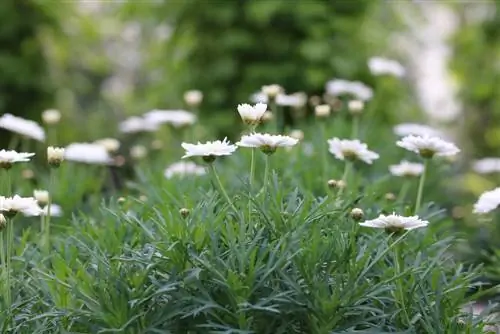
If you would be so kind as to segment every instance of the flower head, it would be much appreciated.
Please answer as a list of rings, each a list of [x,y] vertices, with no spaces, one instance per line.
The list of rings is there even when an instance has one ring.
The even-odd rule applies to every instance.
[[[2,149],[1,151],[0,149],[0,168],[8,169],[13,166],[11,165],[18,162],[27,162],[31,160],[29,159],[35,155],[35,153],[27,153],[23,152],[19,153],[13,150],[6,150]]]
[[[158,124],[153,123],[146,119],[142,117],[132,116],[119,124],[119,128],[120,132],[125,133],[153,132],[158,129]]]
[[[493,158],[485,158],[478,160],[474,161],[473,166],[473,170],[478,173],[483,174],[488,174],[498,172],[500,172],[500,158],[495,158],[491,157]]]
[[[409,135],[397,141],[397,145],[405,149],[419,154],[425,158],[431,158],[434,156],[453,156],[459,153],[461,151],[453,143],[445,141],[438,137],[424,136],[425,137],[419,136]]]
[[[183,110],[162,110],[156,109],[146,113],[144,116],[146,120],[150,123],[158,125],[164,124],[168,124],[174,126],[172,127],[178,128],[191,125],[195,123],[197,119],[196,115],[190,112]]]
[[[65,149],[64,155],[65,160],[84,163],[91,164],[95,164],[104,165],[111,164],[113,161],[108,152],[102,145],[90,143],[74,143],[69,145]]]
[[[368,220],[361,223],[359,225],[367,227],[378,228],[386,229],[389,232],[395,232],[403,230],[410,230],[422,227],[426,227],[430,222],[422,220],[417,216],[406,217],[398,215],[394,213],[388,216],[384,215],[381,215],[377,218],[372,220]]]
[[[18,194],[12,197],[8,197],[0,196],[0,210],[4,215],[9,216],[13,216],[20,212],[24,214],[32,216],[36,216],[41,214],[41,209],[38,204],[35,198],[31,197],[20,197]]]
[[[62,207],[56,204],[51,204],[50,209],[50,216],[53,217],[60,217],[64,214],[63,213]],[[48,206],[44,206],[41,213],[43,216],[47,216],[49,213]]]
[[[370,72],[374,75],[390,75],[396,77],[403,77],[405,74],[405,68],[397,61],[380,57],[374,57],[369,59],[368,65]]]
[[[190,106],[196,107],[196,106],[200,105],[203,99],[203,94],[201,91],[197,90],[189,90],[184,93],[184,100],[187,105]]]
[[[429,126],[421,124],[413,123],[402,123],[397,125],[393,129],[394,133],[398,136],[403,137],[411,135],[420,136],[441,136],[442,134],[437,130]]]
[[[278,147],[290,147],[296,145],[299,140],[288,136],[280,135],[275,135],[258,133],[254,133],[249,135],[244,135],[241,139],[236,145],[243,147],[260,148],[263,152],[267,154],[271,154],[275,152]]]
[[[37,122],[12,115],[8,113],[0,117],[0,127],[10,131],[21,135],[41,142],[45,141],[45,131]]]
[[[176,176],[180,176],[181,177],[185,176],[190,175],[200,176],[205,174],[206,172],[205,168],[194,163],[189,161],[188,162],[184,161],[180,161],[172,164],[164,171],[164,175],[168,180]]]
[[[250,125],[258,125],[261,121],[267,109],[267,105],[263,103],[258,103],[253,106],[249,104],[242,104],[238,105],[237,109],[244,123]]]
[[[59,110],[53,109],[49,109],[42,112],[42,120],[45,124],[50,125],[58,124],[61,118],[61,114]]]
[[[146,157],[148,153],[148,151],[146,147],[142,145],[135,145],[131,147],[130,151],[130,155],[133,159],[138,160],[140,160]]]
[[[424,165],[420,163],[414,163],[403,160],[398,164],[389,166],[390,173],[393,175],[403,177],[414,177],[418,176],[422,174],[424,170]]]
[[[337,159],[342,160],[360,160],[368,164],[372,164],[373,160],[379,159],[379,154],[372,151],[368,150],[367,144],[363,143],[358,140],[351,140],[345,139],[333,138],[328,140],[329,148],[329,152],[333,154]]]
[[[64,159],[65,153],[65,149],[63,148],[56,148],[58,147],[49,146],[47,149],[47,154],[48,164],[53,167],[59,167],[60,165]]]
[[[284,90],[283,89],[280,85],[274,84],[270,84],[272,85],[266,85],[262,86],[262,90],[261,88],[263,94],[270,98],[275,98],[280,94],[282,94]]]
[[[97,140],[93,143],[103,146],[109,153],[113,153],[117,152],[120,147],[120,141],[114,138],[105,138]]]
[[[474,205],[473,212],[479,214],[485,214],[490,212],[496,209],[500,204],[500,187],[493,190],[484,192],[479,198],[477,202]]]
[[[291,137],[300,141],[303,140],[305,135],[303,131],[299,129],[295,129],[289,132],[290,137]]]
[[[350,100],[348,103],[348,108],[349,112],[353,115],[358,115],[362,113],[364,108],[364,102],[360,100]]]
[[[365,101],[370,100],[373,96],[373,90],[367,86],[363,83],[358,81],[351,81],[340,79],[334,79],[326,83],[326,90],[329,95],[337,96],[344,95],[350,95],[354,97],[359,100]]]
[[[331,112],[331,106],[327,104],[323,104],[315,106],[315,116],[318,118],[325,118],[330,116]]]
[[[185,158],[198,156],[202,157],[207,162],[213,162],[217,156],[227,156],[232,154],[238,147],[232,144],[225,137],[223,141],[218,140],[210,142],[193,144],[189,143],[182,143],[181,146],[186,150],[185,155],[181,158]]]
[[[49,193],[48,191],[44,190],[34,190],[33,195],[37,202],[38,203],[43,205],[48,203],[50,198]]]

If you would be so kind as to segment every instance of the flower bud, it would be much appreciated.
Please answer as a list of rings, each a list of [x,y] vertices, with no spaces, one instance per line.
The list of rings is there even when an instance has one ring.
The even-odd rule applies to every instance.
[[[186,208],[181,208],[179,211],[180,215],[184,218],[187,218],[189,216],[190,212],[190,210]]]
[[[47,149],[47,156],[48,162],[51,167],[59,167],[62,162],[63,160],[64,162],[64,156],[65,150],[64,148],[60,148],[49,146]]]
[[[117,139],[111,138],[103,138],[105,139],[101,139],[94,142],[99,145],[100,145],[105,148],[108,153],[113,153],[117,152],[120,147],[120,143]]]
[[[280,85],[274,84],[270,84],[272,85],[266,85],[262,86],[262,93],[266,95],[269,99],[275,99],[279,94],[283,93],[283,89]]]
[[[304,132],[302,130],[296,129],[297,130],[292,130],[289,135],[291,137],[300,141],[304,139]]]
[[[28,180],[30,180],[34,178],[34,174],[33,170],[29,169],[23,169],[21,173],[23,179]]]
[[[58,124],[61,118],[61,112],[55,109],[49,109],[42,112],[42,120],[45,124],[49,125],[53,125]]]
[[[189,90],[184,93],[184,100],[187,105],[192,107],[196,107],[200,105],[203,99],[203,94],[201,91],[197,90]]]
[[[140,195],[139,198],[140,201],[145,202],[148,200],[147,196],[143,195]]]
[[[355,209],[352,209],[350,214],[352,218],[356,221],[359,221],[363,219],[364,215],[364,213],[362,209],[358,208],[353,208]]]
[[[392,193],[388,192],[390,193],[386,193],[385,195],[385,199],[388,201],[394,201],[396,200],[396,196]]]
[[[119,205],[123,205],[126,201],[126,198],[122,197],[119,197],[117,200],[117,202]]]
[[[153,150],[161,150],[163,147],[163,142],[161,140],[157,139],[156,139],[152,141],[150,146],[151,146],[152,151]]]
[[[332,188],[333,189],[342,189],[346,187],[346,183],[342,180],[334,180],[332,179],[328,181],[328,187]]]
[[[315,108],[315,116],[318,118],[325,118],[330,116],[331,112],[331,108],[330,106],[326,104],[321,104],[323,105],[317,105]]]
[[[140,160],[146,157],[147,153],[147,148],[141,145],[134,145],[130,150],[130,155],[133,159],[138,160]]]
[[[33,195],[33,196],[39,205],[44,206],[48,204],[50,199],[49,192],[45,190],[34,190]]]
[[[348,102],[348,108],[349,112],[353,115],[358,115],[362,113],[364,108],[364,102],[360,100],[352,100]]]
[[[273,115],[271,111],[266,111],[263,115],[263,117],[261,119],[262,122],[268,122],[272,120],[273,119]]]

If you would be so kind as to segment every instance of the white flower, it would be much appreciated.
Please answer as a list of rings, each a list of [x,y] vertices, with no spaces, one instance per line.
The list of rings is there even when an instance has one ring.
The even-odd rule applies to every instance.
[[[44,190],[34,190],[33,195],[37,202],[41,204],[46,204],[48,203],[50,198],[49,193],[48,191]]]
[[[262,103],[258,103],[253,106],[248,104],[242,104],[238,105],[237,109],[242,119],[246,124],[251,125],[256,125],[260,123],[263,116],[267,109],[267,105]]]
[[[145,119],[150,123],[158,125],[165,124],[169,124],[177,128],[194,124],[197,120],[196,115],[184,110],[162,110],[156,109],[148,112],[144,115]]]
[[[303,131],[299,129],[295,129],[291,131],[289,135],[290,135],[290,137],[294,138],[300,141],[304,139],[304,135],[305,136]]]
[[[425,158],[431,158],[435,155],[448,157],[449,156],[453,156],[459,153],[461,151],[453,143],[445,141],[438,137],[424,136],[425,137],[419,136],[410,135],[403,138],[399,141],[397,141],[397,145],[405,149],[419,154]]]
[[[403,77],[405,74],[405,68],[397,61],[380,57],[374,57],[369,59],[368,65],[370,72],[374,75],[391,75],[397,77]]]
[[[263,152],[267,154],[274,153],[278,147],[292,147],[298,143],[298,139],[293,138],[288,136],[280,135],[275,135],[258,133],[254,133],[249,135],[244,135],[241,140],[235,144],[241,147],[260,148]]]
[[[430,222],[422,220],[417,216],[406,217],[398,215],[394,213],[387,216],[381,215],[377,218],[372,220],[368,220],[361,223],[359,225],[367,227],[378,228],[382,228],[391,231],[404,229],[405,230],[410,230],[422,227],[426,227]]]
[[[492,158],[485,158],[478,160],[474,161],[473,166],[473,170],[478,173],[483,174],[487,174],[491,173],[500,172],[500,158],[496,158],[490,157]]]
[[[41,142],[45,141],[45,131],[37,122],[12,115],[7,113],[0,117],[0,127],[10,131],[21,135]]]
[[[152,123],[148,120],[142,117],[134,116],[127,119],[119,124],[119,128],[120,132],[125,133],[151,132],[155,132],[158,128],[158,124]]]
[[[185,155],[181,158],[186,158],[190,157],[199,156],[204,157],[204,161],[211,162],[218,156],[227,156],[232,154],[238,147],[232,144],[225,137],[223,141],[218,140],[210,142],[193,144],[189,143],[182,143],[181,146],[186,150]]]
[[[421,124],[411,123],[403,123],[396,125],[393,129],[394,133],[398,136],[403,137],[411,135],[422,136],[442,136],[442,134],[437,130],[429,126]]]
[[[351,140],[345,139],[333,138],[328,140],[329,148],[329,152],[333,154],[337,159],[344,160],[360,160],[368,164],[372,164],[373,160],[379,159],[379,154],[372,151],[368,150],[367,144],[363,143],[358,140]]]
[[[102,139],[97,140],[93,143],[103,146],[109,153],[113,153],[116,152],[120,148],[120,144],[119,140],[112,138],[104,138]]]
[[[13,150],[6,150],[2,149],[1,151],[0,149],[0,168],[10,168],[14,163],[21,162],[27,162],[31,160],[29,159],[35,155],[35,153],[27,153],[23,152],[19,153]]]
[[[194,175],[199,176],[203,175],[207,172],[204,167],[191,162],[180,161],[172,164],[164,171],[164,175],[167,179],[171,179],[175,176],[180,176],[180,177],[188,175]]]
[[[266,85],[262,86],[261,90],[263,94],[267,97],[271,97],[272,98],[278,96],[278,95],[283,93],[283,89],[280,85],[274,84],[270,84],[272,85]]]
[[[373,96],[373,90],[361,82],[357,81],[351,81],[340,79],[334,79],[326,83],[326,89],[327,93],[334,96],[345,95],[351,95],[360,100],[365,101],[370,100]]]
[[[294,107],[299,108],[304,106],[307,102],[307,97],[304,97],[304,94],[299,92],[300,93],[296,93],[289,95],[283,94],[281,93],[275,97],[275,101],[277,105],[284,106]],[[267,95],[260,92],[253,94],[250,98],[250,100],[255,103],[270,103]]]
[[[7,216],[11,214],[14,215],[19,212],[31,216],[36,216],[41,214],[41,209],[38,205],[36,200],[32,197],[20,197],[18,194],[13,197],[8,197],[0,196],[0,211],[4,212]]]
[[[47,158],[49,165],[56,167],[58,167],[64,159],[65,152],[65,148],[59,148],[51,146],[50,145],[47,149]]]
[[[200,105],[203,99],[203,94],[201,91],[197,90],[189,90],[184,93],[184,100],[188,106],[196,106]]]
[[[319,105],[315,106],[315,116],[319,118],[324,118],[330,116],[331,112],[331,108],[330,105],[326,104],[321,104],[323,105]]]
[[[131,147],[130,151],[130,155],[133,159],[138,160],[140,160],[146,157],[148,152],[146,147],[142,145],[135,145]]]
[[[60,217],[64,214],[63,213],[62,207],[56,204],[51,204],[50,209],[50,216],[53,217]],[[42,209],[42,213],[40,213],[44,216],[47,216],[48,214],[48,206],[44,206]]]
[[[424,170],[424,165],[420,163],[414,163],[403,160],[398,164],[389,166],[390,173],[396,176],[409,177],[414,177],[418,176],[422,174]]]
[[[65,159],[69,161],[79,162],[91,164],[109,164],[113,161],[107,150],[102,146],[97,144],[89,143],[72,143],[65,148]]]
[[[350,100],[348,103],[348,109],[350,113],[354,115],[361,114],[364,108],[364,102],[360,100]]]
[[[500,204],[500,187],[493,190],[484,192],[479,198],[477,202],[474,205],[473,212],[479,214],[485,214],[490,212],[496,209]]]
[[[59,110],[53,109],[49,109],[42,112],[42,119],[45,124],[50,125],[58,124],[61,118],[61,114]]]

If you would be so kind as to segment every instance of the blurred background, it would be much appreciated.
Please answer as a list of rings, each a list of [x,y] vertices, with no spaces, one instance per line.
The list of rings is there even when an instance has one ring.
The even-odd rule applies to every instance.
[[[457,223],[470,239],[466,252],[472,261],[500,262],[500,229],[497,221],[485,226],[469,215],[470,207],[461,207],[460,203],[473,203],[480,193],[499,185],[499,173],[481,174],[472,171],[470,165],[475,159],[500,156],[500,0],[462,1],[304,0],[71,0],[1,0],[0,8],[0,114],[10,113],[39,121],[43,109],[55,108],[63,112],[64,132],[60,134],[61,145],[104,137],[119,137],[118,129],[110,126],[132,115],[138,115],[152,109],[187,109],[183,96],[187,90],[200,90],[205,95],[199,113],[209,138],[238,135],[241,123],[235,111],[238,103],[250,102],[250,96],[266,84],[280,84],[289,93],[304,93],[308,96],[323,96],[326,82],[334,78],[360,81],[374,89],[374,97],[369,103],[379,116],[371,132],[402,122],[424,123],[443,130],[463,148],[462,161],[453,185],[455,189],[451,210]],[[403,77],[373,75],[367,64],[372,56],[398,60],[406,69]],[[495,268],[490,275],[500,282],[500,272]],[[6,143],[8,134],[0,131],[0,141]]]

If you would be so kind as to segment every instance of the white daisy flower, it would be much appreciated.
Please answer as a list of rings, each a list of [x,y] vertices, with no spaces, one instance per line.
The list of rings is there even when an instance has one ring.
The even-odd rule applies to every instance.
[[[104,165],[111,164],[113,160],[106,149],[102,145],[90,143],[72,143],[66,147],[64,152],[65,160],[84,163],[91,164],[97,164]]]
[[[267,154],[271,154],[275,152],[278,147],[291,147],[297,144],[299,140],[288,136],[280,135],[275,135],[258,133],[254,133],[249,135],[244,135],[241,140],[235,144],[241,147],[260,148],[263,152]]]
[[[485,214],[490,212],[498,208],[500,204],[500,187],[493,190],[484,192],[479,198],[477,202],[474,205],[473,212],[479,214]]]
[[[197,90],[189,90],[184,93],[184,100],[187,105],[196,107],[196,106],[200,105],[203,99],[203,94],[201,91]]]
[[[248,125],[256,125],[260,123],[267,109],[267,104],[262,103],[258,103],[253,106],[249,104],[239,104],[237,108],[238,112],[240,115],[244,123]]]
[[[113,153],[117,152],[120,147],[120,141],[114,138],[105,138],[97,140],[93,143],[103,146],[109,153]]]
[[[180,161],[172,164],[168,166],[164,172],[164,176],[168,179],[170,179],[176,176],[180,176],[181,177],[185,176],[190,175],[200,176],[206,174],[206,171],[204,167],[191,162]]]
[[[417,136],[411,135],[405,137],[398,141],[397,140],[397,145],[407,150],[414,152],[418,154],[425,158],[431,158],[436,155],[437,156],[449,157],[458,154],[460,151],[456,145],[450,142],[445,141],[438,137],[424,136]]]
[[[345,139],[333,138],[328,140],[329,148],[329,152],[333,154],[337,159],[342,160],[360,160],[368,164],[372,164],[373,160],[379,159],[379,154],[372,151],[368,150],[367,144],[363,143],[358,140],[351,140]]]
[[[394,133],[398,136],[403,137],[411,135],[422,136],[435,136],[442,137],[443,135],[441,132],[429,126],[421,124],[413,123],[403,123],[396,125],[393,129]]]
[[[348,103],[348,108],[349,112],[353,115],[358,115],[362,113],[364,108],[364,102],[360,100],[350,100]]]
[[[482,174],[488,174],[498,172],[500,172],[500,158],[496,158],[493,157],[489,158],[485,158],[478,160],[474,161],[472,167],[475,172]]]
[[[369,59],[368,65],[370,72],[374,75],[390,75],[396,77],[403,77],[405,74],[405,68],[398,62],[394,60],[389,59],[380,57],[374,57]]]
[[[41,142],[45,141],[45,131],[37,122],[12,115],[8,113],[0,117],[0,127],[10,131],[21,135]]]
[[[53,109],[49,109],[42,112],[42,120],[45,124],[50,125],[58,124],[61,118],[61,114],[59,110]]]
[[[340,79],[334,79],[326,83],[326,88],[327,94],[335,96],[346,95],[353,95],[356,99],[364,101],[370,100],[373,96],[373,90],[369,87],[363,83],[358,81],[351,81]]]
[[[327,104],[323,104],[315,106],[315,116],[319,118],[326,118],[330,116],[331,112],[331,106]]]
[[[203,158],[207,162],[213,162],[217,156],[227,156],[232,154],[237,149],[237,145],[232,145],[225,137],[223,141],[218,140],[210,142],[193,144],[189,143],[182,143],[181,146],[186,150],[185,154],[182,158],[194,157],[199,156]]]
[[[289,136],[296,139],[300,141],[303,140],[305,135],[303,131],[299,129],[293,129],[295,130],[290,131]]]
[[[2,212],[7,216],[12,215],[12,216],[20,212],[26,215],[32,216],[36,216],[40,215],[42,211],[37,202],[35,198],[31,197],[20,197],[18,194],[12,197],[8,197],[0,196],[0,211]]]
[[[384,215],[381,215],[377,218],[372,220],[368,220],[361,223],[359,225],[367,227],[387,229],[390,232],[395,232],[399,230],[410,230],[427,226],[430,222],[422,220],[417,216],[404,217],[394,213],[388,216]]]
[[[133,116],[123,121],[119,124],[119,128],[120,132],[125,133],[153,132],[158,129],[158,124],[152,123],[145,118],[136,116]]]
[[[63,211],[61,207],[59,205],[52,203],[50,209],[50,216],[53,217],[60,217],[63,215]],[[44,206],[41,213],[43,216],[47,216],[48,214],[48,206]]]
[[[156,109],[148,112],[144,114],[144,117],[148,122],[159,125],[164,124],[169,124],[174,127],[178,128],[191,125],[195,123],[197,119],[196,115],[190,112],[183,110],[164,110]]]
[[[36,189],[33,193],[33,197],[36,199],[37,203],[42,204],[46,204],[48,203],[50,198],[49,193],[47,190],[40,190]]]
[[[50,146],[47,149],[47,156],[48,164],[54,167],[58,167],[62,162],[64,160],[65,150],[64,148],[61,148]]]
[[[1,150],[0,151],[0,168],[8,169],[8,168],[12,167],[12,164],[20,162],[27,162],[31,160],[29,159],[35,155],[35,153],[31,153],[21,152],[19,153],[13,150],[7,150],[3,149]]]
[[[282,94],[284,90],[283,89],[280,85],[274,84],[270,84],[272,85],[266,85],[262,86],[261,91],[266,97],[272,97],[270,98],[276,97],[281,94]]]
[[[403,160],[398,164],[389,166],[390,173],[395,176],[406,177],[414,177],[418,176],[422,174],[424,170],[424,165],[420,163],[414,163]]]

